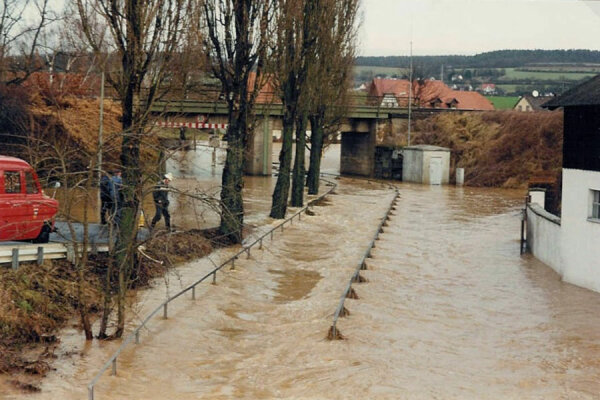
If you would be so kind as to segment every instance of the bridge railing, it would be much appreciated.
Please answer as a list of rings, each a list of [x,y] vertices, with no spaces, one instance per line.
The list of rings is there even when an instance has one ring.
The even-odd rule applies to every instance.
[[[249,244],[245,246],[234,255],[216,267],[211,271],[187,287],[164,301],[145,317],[143,321],[125,338],[119,347],[109,358],[90,382],[87,387],[89,400],[94,400],[94,390],[95,386],[106,371],[111,367],[111,374],[116,376],[117,368],[117,359],[129,344],[133,342],[138,345],[140,341],[140,332],[149,322],[152,318],[162,311],[164,320],[168,318],[168,305],[172,302],[186,293],[191,292],[192,301],[195,299],[195,295],[196,287],[201,283],[212,277],[212,282],[216,284],[216,277],[218,272],[228,265],[231,265],[231,269],[235,269],[235,261],[245,253],[249,259],[251,250],[257,244],[261,250],[264,241],[268,236],[272,241],[274,233],[278,230],[284,231],[285,224],[292,224],[295,218],[301,220],[301,216],[307,209],[315,204],[331,193],[338,186],[333,182],[322,179],[330,187],[327,191],[321,195],[309,201],[306,205],[259,237]]]

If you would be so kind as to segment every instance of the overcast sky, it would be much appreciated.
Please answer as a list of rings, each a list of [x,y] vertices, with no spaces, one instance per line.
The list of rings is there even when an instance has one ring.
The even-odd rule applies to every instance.
[[[359,55],[408,55],[412,39],[414,55],[472,54],[501,49],[587,49],[600,50],[600,1],[566,0],[362,0],[363,23],[361,29]]]

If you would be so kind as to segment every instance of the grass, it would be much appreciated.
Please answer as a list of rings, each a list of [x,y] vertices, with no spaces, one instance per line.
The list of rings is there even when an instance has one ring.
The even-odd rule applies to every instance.
[[[518,101],[519,97],[517,96],[488,96],[487,99],[491,101],[494,106],[496,110],[504,110],[511,109],[515,106]]]
[[[361,73],[370,72],[375,76],[380,75],[385,75],[389,77],[396,75],[401,76],[408,73],[408,68],[396,67],[389,67],[367,66],[354,66],[354,72],[355,76],[359,76]]]
[[[540,80],[549,81],[577,81],[586,78],[590,78],[596,75],[594,72],[587,73],[562,71],[550,71],[546,72],[518,70],[514,68],[505,68],[505,74],[499,79],[504,81],[517,80],[524,80],[528,79],[534,81]]]

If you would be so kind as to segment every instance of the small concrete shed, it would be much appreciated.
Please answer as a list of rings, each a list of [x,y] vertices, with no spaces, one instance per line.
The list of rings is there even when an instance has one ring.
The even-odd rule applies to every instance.
[[[405,182],[413,182],[425,184],[439,185],[449,183],[450,165],[450,149],[442,147],[430,145],[416,145],[403,148],[403,161],[402,180]]]

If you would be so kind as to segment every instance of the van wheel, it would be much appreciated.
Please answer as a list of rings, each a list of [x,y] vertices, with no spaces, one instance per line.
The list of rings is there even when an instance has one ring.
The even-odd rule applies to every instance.
[[[35,243],[48,243],[51,229],[49,225],[48,224],[44,224],[39,234],[32,242]]]

